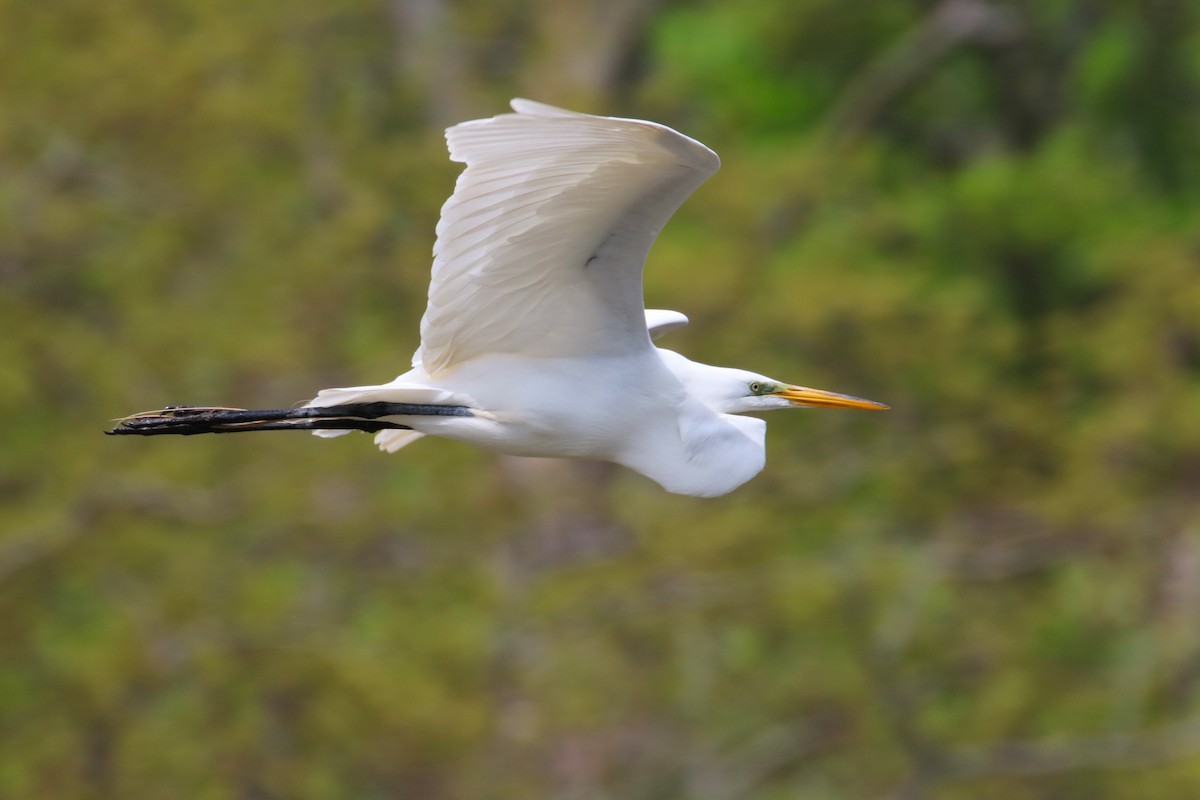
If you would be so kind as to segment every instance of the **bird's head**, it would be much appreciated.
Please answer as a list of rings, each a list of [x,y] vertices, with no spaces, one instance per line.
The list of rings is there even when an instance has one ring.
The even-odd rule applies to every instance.
[[[711,366],[693,362],[671,351],[661,350],[666,364],[692,395],[720,413],[741,414],[783,408],[811,407],[818,408],[847,408],[873,410],[889,409],[887,405],[854,396],[780,382],[766,376],[738,369]]]
[[[884,404],[849,395],[783,383],[767,377],[737,370],[731,370],[739,375],[729,377],[728,389],[722,402],[714,404],[715,408],[724,413],[736,414],[783,408],[848,408],[872,410],[882,410],[890,408]]]

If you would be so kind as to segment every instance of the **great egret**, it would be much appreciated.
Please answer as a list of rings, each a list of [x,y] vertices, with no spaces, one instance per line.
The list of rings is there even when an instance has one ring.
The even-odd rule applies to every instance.
[[[654,122],[585,115],[518,98],[509,113],[452,126],[446,134],[451,160],[466,163],[438,223],[428,304],[411,370],[383,385],[326,389],[302,408],[266,411],[179,406],[125,418],[112,433],[149,434],[311,429],[326,437],[357,430],[373,431],[379,448],[392,453],[426,435],[442,436],[513,455],[608,460],[638,471],[671,492],[701,496],[724,495],[761,472],[765,462],[765,421],[739,414],[791,407],[882,409],[888,406],[856,397],[787,384],[753,372],[701,364],[654,345],[651,340],[688,322],[679,312],[643,309],[641,274],[645,257],[663,225],[688,195],[720,167],[717,155],[699,142]]]

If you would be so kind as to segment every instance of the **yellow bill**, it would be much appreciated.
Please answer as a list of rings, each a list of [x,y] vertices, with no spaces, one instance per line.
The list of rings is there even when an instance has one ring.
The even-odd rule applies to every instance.
[[[792,386],[773,394],[789,401],[795,406],[829,408],[849,408],[869,410],[887,410],[889,406],[873,401],[853,396],[800,386]]]

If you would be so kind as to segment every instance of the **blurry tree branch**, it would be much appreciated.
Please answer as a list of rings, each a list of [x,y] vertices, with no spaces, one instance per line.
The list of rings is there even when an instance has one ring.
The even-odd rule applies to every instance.
[[[1014,11],[987,0],[943,0],[916,26],[891,47],[866,66],[858,76],[850,82],[825,123],[830,134],[836,139],[853,139],[866,133],[904,93],[912,88],[939,63],[961,45],[970,42],[982,42],[995,45],[1013,42],[1022,35],[1022,25]]]
[[[872,624],[867,599],[856,593],[847,595],[844,606],[851,624],[859,628],[872,630],[859,657],[878,711],[884,725],[909,762],[912,776],[899,798],[918,798],[923,789],[943,768],[944,755],[939,745],[924,733],[918,724],[920,704],[911,686],[903,681],[900,672],[900,658],[915,632],[922,600],[936,579],[931,569],[912,569],[900,591],[890,599],[880,619]]]
[[[745,797],[767,785],[779,773],[794,769],[801,760],[828,747],[840,731],[840,714],[817,715],[785,725],[781,724],[765,728],[747,742],[724,753],[712,754],[696,771],[689,781],[692,790],[688,796],[703,797]]]
[[[948,750],[941,754],[933,769],[915,774],[903,785],[887,796],[887,800],[915,800],[924,796],[932,786],[954,782],[1003,777],[1047,775],[1083,769],[1120,769],[1139,768],[1195,755],[1200,751],[1200,718],[1195,718],[1162,727],[1087,738],[1042,742],[1034,741],[1002,743],[957,750]]]
[[[910,762],[910,776],[887,800],[918,800],[939,784],[1001,777],[1055,774],[1084,769],[1121,769],[1140,768],[1196,755],[1200,750],[1200,716],[1153,727],[1148,726],[1105,735],[1045,741],[1010,741],[966,747],[949,746],[923,733],[918,722],[920,704],[900,671],[900,656],[911,641],[924,590],[941,577],[971,580],[991,580],[1030,568],[1039,568],[1082,545],[1080,537],[1064,537],[1065,541],[1054,543],[1045,536],[1036,536],[1015,553],[985,552],[979,565],[948,554],[945,542],[930,543],[926,557],[918,560],[928,568],[916,568],[894,596],[888,599],[863,654],[862,664],[869,677],[885,724]],[[1159,581],[1164,597],[1157,600],[1177,611],[1179,605],[1192,608],[1195,562],[1191,539],[1185,533],[1179,537],[1176,559],[1166,561],[1173,569]],[[859,598],[850,597],[847,604],[852,619],[866,625],[867,610]],[[1000,564],[983,563],[1000,554]],[[1194,658],[1184,667],[1191,668]]]
[[[668,0],[599,0],[594,2],[578,3],[544,2],[538,14],[541,21],[537,37],[539,49],[538,57],[531,62],[524,84],[531,96],[555,97],[582,93],[593,98],[612,98],[633,81],[644,34],[657,13]]]
[[[1200,751],[1200,716],[1183,721],[1158,727],[1094,737],[1045,742],[1009,742],[952,752],[943,776],[946,781],[999,776],[1047,774],[1087,768],[1122,769],[1143,767],[1193,755]]]
[[[435,126],[444,127],[460,120],[465,115],[464,88],[467,66],[463,43],[453,24],[453,10],[446,0],[391,0],[390,8],[396,48],[395,65],[403,80],[420,95],[426,121]]]

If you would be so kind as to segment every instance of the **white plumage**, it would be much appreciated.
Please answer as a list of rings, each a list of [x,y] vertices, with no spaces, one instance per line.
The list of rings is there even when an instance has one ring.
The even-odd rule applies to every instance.
[[[380,430],[375,442],[391,453],[425,435],[441,436],[516,455],[604,459],[638,470],[672,492],[706,496],[724,494],[758,474],[765,461],[765,422],[738,414],[794,406],[884,408],[871,401],[788,385],[748,372],[699,364],[653,345],[651,339],[688,323],[682,313],[643,309],[641,270],[648,251],[672,213],[720,165],[716,154],[700,143],[657,123],[579,114],[525,100],[513,100],[514,113],[460,124],[446,131],[451,158],[466,164],[438,224],[428,303],[412,368],[388,384],[324,390],[308,405],[318,407],[376,401],[468,406],[474,416],[407,416],[387,418],[414,430]],[[327,437],[344,431],[318,431]]]

